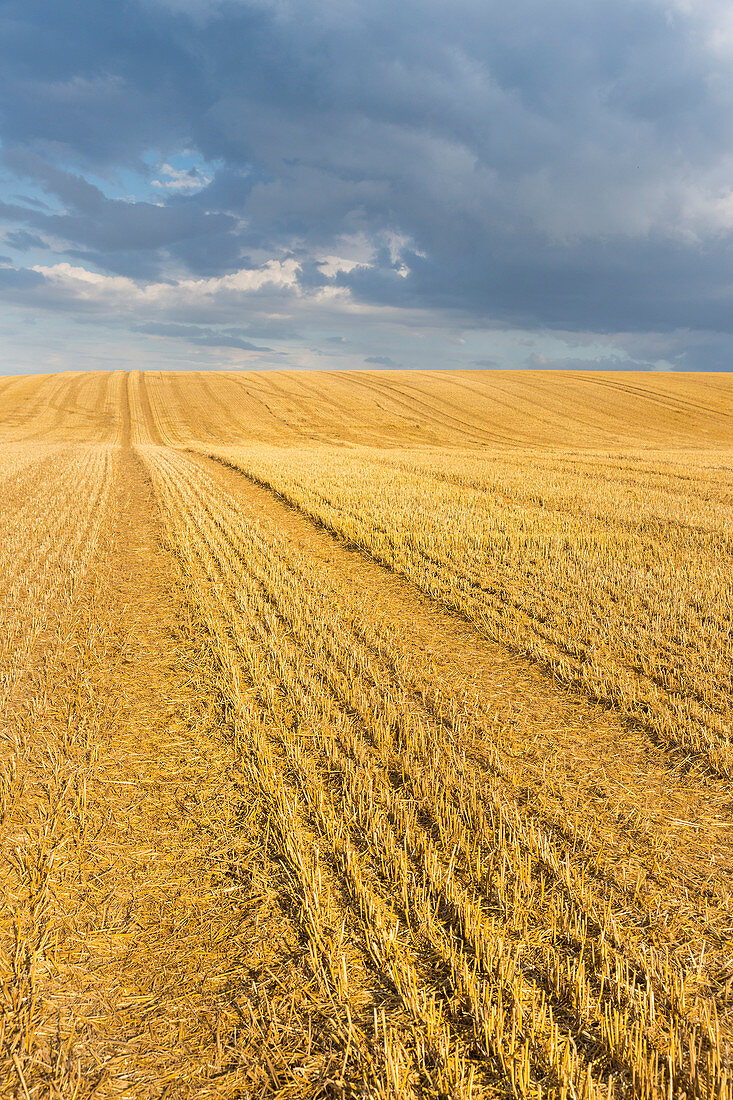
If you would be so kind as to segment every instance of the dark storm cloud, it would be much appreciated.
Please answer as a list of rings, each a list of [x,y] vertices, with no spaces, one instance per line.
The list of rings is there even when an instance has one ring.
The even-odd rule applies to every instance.
[[[89,268],[114,275],[120,275],[134,279],[156,281],[162,278],[162,259],[157,251],[148,251],[121,249],[107,252],[82,249],[66,248],[64,252],[65,256]]]
[[[1,118],[4,142],[52,151],[68,151],[94,164],[129,162],[141,156],[147,147],[188,138],[187,117],[200,111],[204,101],[198,66],[192,66],[194,41],[189,28],[184,29],[183,42],[177,42],[177,19],[165,11],[125,1],[109,5],[102,0],[77,0],[71,5],[62,0],[8,0],[0,13],[0,38],[3,61],[0,71]]]
[[[148,254],[164,248],[179,247],[201,238],[217,240],[223,232],[235,225],[235,219],[226,213],[209,213],[186,199],[172,199],[165,207],[146,202],[132,202],[110,199],[97,187],[79,175],[51,166],[35,154],[16,149],[4,152],[2,164],[18,175],[41,185],[48,194],[60,200],[67,207],[64,213],[47,213],[4,205],[2,212],[66,241],[86,246],[101,253],[140,253],[144,264],[148,262]]]
[[[144,282],[172,280],[182,271],[210,280],[276,257],[296,257],[300,290],[315,297],[329,284],[345,289],[361,305],[461,313],[466,324],[592,332],[699,331],[698,353],[709,362],[725,362],[724,350],[710,351],[710,333],[732,334],[733,46],[720,36],[714,0],[687,11],[670,0],[556,0],[523,0],[511,5],[485,0],[355,0],[341,4],[318,0],[126,0],[112,5],[101,0],[6,0],[0,11],[0,122],[5,170],[15,182],[0,210],[20,241],[39,233],[58,242],[58,252],[101,270]],[[212,169],[183,168],[184,184],[203,182],[195,194],[160,182],[158,201],[110,199],[101,183],[123,170],[152,181],[151,154],[161,163],[187,150]],[[355,267],[328,274],[322,256],[343,256],[344,240],[364,242]],[[366,361],[386,364],[392,357],[375,355]],[[211,324],[219,316],[212,295]]]
[[[26,269],[9,266],[0,266],[0,288],[11,291],[22,291],[39,287],[45,282],[43,275],[33,270]]]
[[[19,251],[27,251],[31,249],[49,249],[49,244],[37,235],[24,230],[19,230],[6,233],[3,238],[6,244]]]
[[[359,268],[338,276],[339,283],[353,290],[363,300],[406,307],[427,306],[471,311],[477,317],[518,327],[572,329],[605,333],[620,331],[670,330],[685,327],[733,333],[733,242],[727,235],[714,237],[703,247],[651,234],[642,240],[582,241],[571,247],[549,244],[537,236],[523,243],[497,235],[490,238],[486,263],[470,259],[470,239],[465,240],[466,250],[411,260],[411,278],[403,279],[386,269]]]

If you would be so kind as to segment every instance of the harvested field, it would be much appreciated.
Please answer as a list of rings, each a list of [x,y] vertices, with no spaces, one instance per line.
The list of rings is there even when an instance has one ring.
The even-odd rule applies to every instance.
[[[733,388],[731,375],[530,374],[177,374],[116,372],[0,379],[0,617],[2,908],[0,915],[0,1094],[12,1097],[480,1097],[726,1100],[733,1094]]]

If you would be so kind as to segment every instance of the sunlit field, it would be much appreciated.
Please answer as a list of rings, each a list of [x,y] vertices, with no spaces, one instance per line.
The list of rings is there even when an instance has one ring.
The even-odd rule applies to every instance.
[[[15,1097],[527,1097],[727,1100],[733,1087],[733,382],[730,375],[541,372],[165,373],[152,371],[0,378],[0,615],[0,822],[3,850],[0,1094]]]

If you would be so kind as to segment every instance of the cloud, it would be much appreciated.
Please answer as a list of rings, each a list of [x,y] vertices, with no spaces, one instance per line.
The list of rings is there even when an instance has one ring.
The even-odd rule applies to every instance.
[[[84,267],[63,262],[51,265],[38,265],[28,273],[39,279],[44,288],[44,303],[79,307],[83,309],[133,317],[142,310],[157,312],[184,310],[228,314],[241,308],[251,298],[267,292],[277,295],[297,293],[297,263],[293,260],[269,261],[257,269],[242,269],[230,275],[205,279],[182,279],[176,282],[150,281],[143,284],[126,276],[104,274]]]
[[[0,291],[24,291],[34,289],[42,285],[45,281],[42,274],[31,270],[9,266],[0,266]]]
[[[613,4],[534,0],[504,6],[471,0],[419,0],[302,4],[289,0],[133,0],[118,6],[95,0],[7,0],[0,9],[0,212],[8,246],[20,250],[48,246],[48,263],[5,279],[3,293],[38,310],[96,318],[97,324],[199,324],[205,340],[227,325],[230,340],[248,342],[239,323],[254,319],[274,332],[301,333],[306,346],[332,353],[343,332],[357,361],[413,362],[420,331],[443,332],[450,363],[524,363],[522,351],[493,334],[514,329],[539,336],[547,361],[572,361],[572,334],[593,334],[591,362],[612,363],[597,341],[621,334],[674,335],[676,358],[639,356],[636,363],[726,363],[733,348],[733,25],[728,5],[670,0],[618,0]],[[459,332],[484,334],[463,349],[456,343]]]
[[[41,185],[46,193],[58,198],[68,208],[62,213],[45,213],[8,206],[3,207],[5,214],[66,241],[109,253],[132,250],[145,254],[162,248],[173,247],[193,238],[222,233],[234,226],[234,218],[223,213],[210,213],[186,204],[159,206],[149,202],[131,202],[108,199],[99,188],[78,175],[52,167],[36,156],[19,151],[7,151],[3,157],[4,164],[15,172]]]
[[[5,233],[4,238],[5,243],[19,251],[27,251],[33,249],[47,249],[50,247],[48,243],[37,235],[24,230],[19,230],[11,232]]]
[[[369,356],[364,359],[365,363],[377,365],[389,368],[393,368],[398,365],[388,356]]]
[[[271,348],[255,344],[234,330],[219,330],[193,325],[159,322],[135,326],[135,331],[153,335],[185,340],[194,345],[209,347],[224,347],[253,352],[272,352]]]
[[[158,169],[163,179],[152,179],[152,186],[169,191],[187,194],[199,190],[211,182],[211,178],[204,175],[198,167],[179,169],[165,163]]]

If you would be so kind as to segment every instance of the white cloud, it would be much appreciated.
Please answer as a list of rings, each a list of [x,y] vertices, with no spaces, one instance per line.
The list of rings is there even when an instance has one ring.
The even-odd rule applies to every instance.
[[[143,305],[154,305],[162,308],[202,304],[220,297],[245,296],[268,287],[287,290],[295,294],[299,293],[297,274],[300,266],[295,260],[288,259],[283,261],[272,260],[255,269],[244,269],[229,275],[205,279],[184,279],[174,283],[164,282],[138,283],[128,277],[103,274],[63,262],[49,266],[38,265],[32,269],[43,275],[54,288],[65,297],[88,303],[108,304],[119,311]]]
[[[200,190],[211,182],[212,177],[204,175],[196,166],[189,169],[178,169],[165,162],[159,169],[162,178],[151,181],[153,186],[164,190],[189,194]]]
[[[348,273],[358,266],[363,266],[365,262],[356,260],[348,259],[335,255],[326,255],[317,261],[317,265],[324,275],[328,278],[333,278],[340,272]]]

